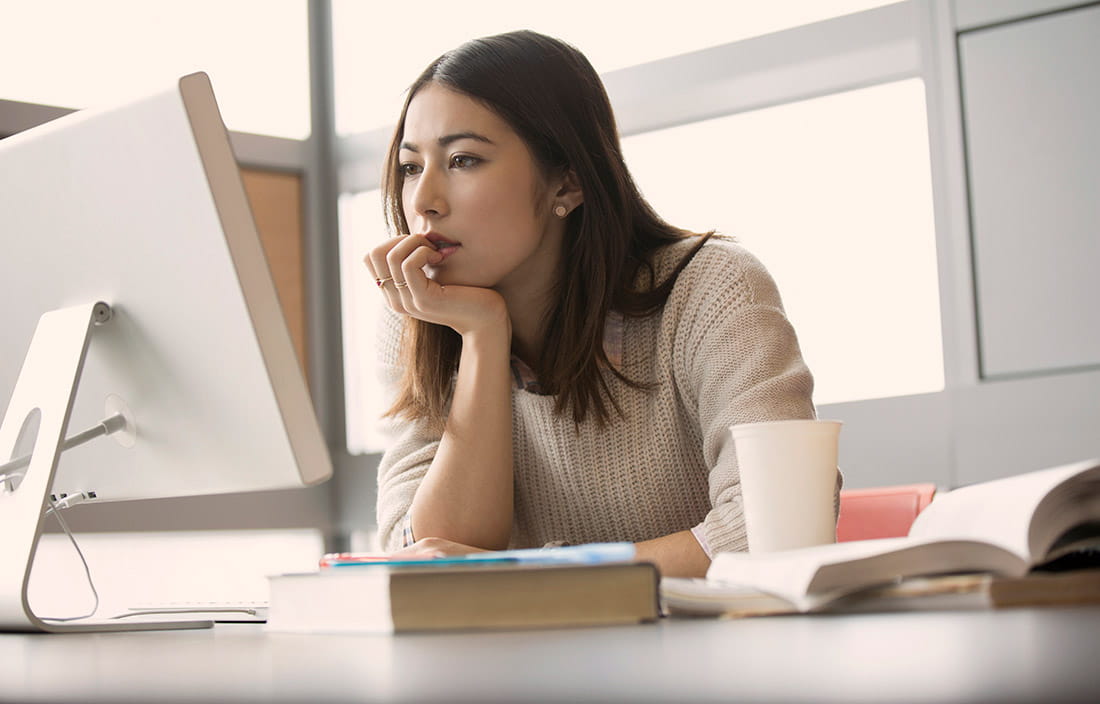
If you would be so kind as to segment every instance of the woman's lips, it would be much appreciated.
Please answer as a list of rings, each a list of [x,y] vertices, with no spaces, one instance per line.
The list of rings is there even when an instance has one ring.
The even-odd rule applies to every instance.
[[[429,241],[443,257],[443,261],[454,253],[461,245],[458,243],[451,241],[436,233],[429,233],[425,236]]]

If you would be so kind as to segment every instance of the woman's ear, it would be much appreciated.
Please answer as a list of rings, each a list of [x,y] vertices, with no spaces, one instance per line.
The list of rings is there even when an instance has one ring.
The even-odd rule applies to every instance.
[[[551,206],[551,210],[557,214],[561,213],[560,207],[564,207],[566,215],[583,203],[584,197],[578,179],[574,170],[568,169],[562,176],[553,192],[553,198]]]

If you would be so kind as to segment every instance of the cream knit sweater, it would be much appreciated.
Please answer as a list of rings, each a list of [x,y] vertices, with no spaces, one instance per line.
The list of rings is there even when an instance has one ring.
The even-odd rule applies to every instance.
[[[654,384],[652,389],[634,389],[608,374],[609,385],[626,416],[615,416],[601,429],[594,420],[577,427],[570,417],[554,415],[554,397],[513,389],[512,397],[515,500],[511,547],[538,547],[550,542],[642,541],[698,527],[710,552],[747,549],[739,477],[729,426],[735,423],[815,417],[811,375],[801,357],[796,335],[784,313],[776,286],[762,264],[743,247],[726,240],[713,240],[704,245],[680,275],[665,306],[647,319],[625,318],[622,370],[630,379]],[[393,423],[393,438],[379,465],[377,518],[381,541],[387,551],[402,546],[402,521],[439,445],[440,435],[427,432],[423,423]],[[392,386],[398,376],[399,318],[390,315],[379,351],[383,382]],[[689,240],[666,247],[655,263],[659,281],[664,279],[697,240]]]

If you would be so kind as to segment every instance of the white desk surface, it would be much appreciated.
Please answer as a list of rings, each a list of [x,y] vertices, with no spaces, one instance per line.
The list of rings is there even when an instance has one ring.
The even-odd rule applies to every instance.
[[[1100,606],[1060,609],[774,617],[731,621],[666,619],[656,624],[620,627],[484,633],[332,636],[273,634],[256,625],[223,624],[204,631],[61,635],[0,634],[0,701],[97,702],[422,702],[711,701],[734,702],[1075,702],[1100,700]]]

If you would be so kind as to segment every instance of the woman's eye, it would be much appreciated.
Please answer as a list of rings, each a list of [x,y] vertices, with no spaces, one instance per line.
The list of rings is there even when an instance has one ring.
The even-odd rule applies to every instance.
[[[461,169],[473,167],[480,163],[481,159],[473,156],[465,155],[454,155],[451,160],[451,167]]]
[[[399,166],[399,172],[401,176],[406,177],[418,174],[422,168],[420,165],[413,163],[404,163]]]

